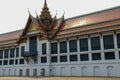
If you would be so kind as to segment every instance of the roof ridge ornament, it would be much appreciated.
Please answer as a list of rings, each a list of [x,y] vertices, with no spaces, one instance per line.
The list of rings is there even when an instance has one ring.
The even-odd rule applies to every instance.
[[[31,14],[29,9],[28,7],[28,12],[31,17]]]
[[[47,1],[45,0],[43,1],[45,1],[44,4],[44,5],[41,12],[40,19],[42,23],[43,24],[46,31],[48,31],[49,28],[52,23],[52,19],[49,9],[47,5]]]

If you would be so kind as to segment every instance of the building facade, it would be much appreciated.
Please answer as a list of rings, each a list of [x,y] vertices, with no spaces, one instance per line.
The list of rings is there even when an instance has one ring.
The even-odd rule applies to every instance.
[[[40,16],[36,14],[36,17],[33,17],[29,12],[29,16],[26,25],[24,29],[7,33],[3,34],[0,35],[0,76],[113,76],[120,77],[120,13],[120,8],[119,6],[114,8],[97,12],[85,15],[74,17],[68,19],[64,19],[64,15],[59,19],[56,18],[56,14],[52,19],[51,13],[50,15],[49,9],[45,0],[44,6]]]

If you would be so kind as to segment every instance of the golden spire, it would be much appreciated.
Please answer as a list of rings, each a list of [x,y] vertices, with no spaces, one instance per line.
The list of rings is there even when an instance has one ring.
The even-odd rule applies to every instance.
[[[48,9],[46,0],[45,0],[44,4],[44,8],[42,9]]]
[[[47,7],[47,3],[46,0],[45,0],[43,8],[40,16],[42,20],[43,19],[46,17],[48,17],[50,20],[51,17],[48,6]]]
[[[47,5],[47,1],[45,0],[44,5],[41,12],[40,18],[45,27],[49,27],[52,21],[51,15],[49,9]]]

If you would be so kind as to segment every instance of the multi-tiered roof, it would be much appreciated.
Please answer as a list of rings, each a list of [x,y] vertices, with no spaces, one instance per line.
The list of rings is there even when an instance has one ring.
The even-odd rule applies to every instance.
[[[40,15],[41,16],[37,15],[35,16],[37,17],[33,17],[30,13],[28,19],[28,20],[24,29],[8,33],[2,34],[0,36],[0,48],[15,46],[19,45],[19,43],[24,42],[26,42],[26,38],[29,37],[35,36],[39,36],[40,40],[47,40],[62,39],[66,39],[72,37],[78,37],[82,35],[88,35],[96,33],[100,33],[108,31],[115,31],[120,30],[120,6],[110,9],[97,12],[88,14],[86,15],[79,16],[67,19],[64,19],[64,15],[59,19],[56,18],[56,14],[52,19],[52,17],[50,13],[49,8],[48,8],[46,0],[45,1],[44,6]]]

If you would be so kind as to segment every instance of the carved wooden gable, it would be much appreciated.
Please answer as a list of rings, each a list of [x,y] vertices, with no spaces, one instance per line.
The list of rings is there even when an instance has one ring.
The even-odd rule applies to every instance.
[[[39,31],[40,29],[40,27],[36,24],[38,23],[35,23],[31,22],[27,30],[27,33],[32,32]]]

